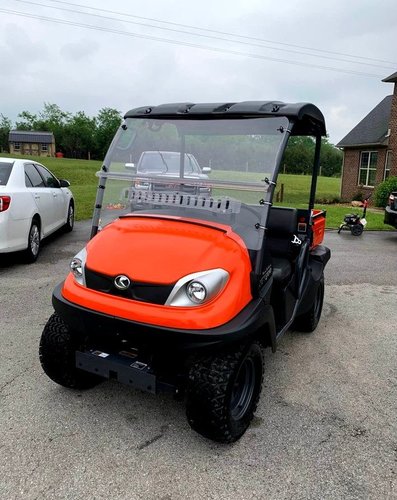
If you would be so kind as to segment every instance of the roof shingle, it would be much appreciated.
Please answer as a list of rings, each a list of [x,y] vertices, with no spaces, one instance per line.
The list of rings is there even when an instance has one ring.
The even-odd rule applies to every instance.
[[[337,147],[351,147],[364,145],[371,146],[387,145],[389,124],[391,109],[391,105],[393,96],[391,95],[386,97],[362,120],[337,144]]]
[[[9,133],[9,142],[20,142],[39,143],[50,144],[54,141],[54,136],[52,132],[27,131],[11,130]]]

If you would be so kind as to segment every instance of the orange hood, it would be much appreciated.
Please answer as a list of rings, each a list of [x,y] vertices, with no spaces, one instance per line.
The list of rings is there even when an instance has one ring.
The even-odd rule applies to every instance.
[[[209,223],[201,223],[197,221],[177,218],[142,216],[137,215],[121,218],[108,225],[87,244],[87,267],[102,274],[113,276],[126,273],[133,281],[162,284],[170,284],[191,273],[217,268],[222,268],[228,271],[231,276],[243,268],[248,275],[251,267],[247,249],[239,236],[235,234],[229,226]]]

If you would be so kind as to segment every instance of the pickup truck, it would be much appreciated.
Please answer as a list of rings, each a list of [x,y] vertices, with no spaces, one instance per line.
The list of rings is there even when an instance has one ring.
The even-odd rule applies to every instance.
[[[133,171],[138,175],[147,176],[151,179],[137,179],[135,182],[130,194],[134,200],[131,205],[133,209],[139,208],[139,193],[158,192],[170,192],[178,190],[188,194],[199,194],[205,196],[211,196],[211,188],[189,184],[174,186],[171,179],[179,177],[180,163],[180,153],[169,151],[143,151],[136,165],[132,164],[126,164],[126,168]],[[209,178],[207,174],[211,172],[211,168],[207,167],[201,168],[197,160],[193,154],[189,153],[185,153],[185,162],[184,170],[186,179],[203,180],[208,180]],[[161,178],[162,182],[156,183],[152,177]],[[168,179],[171,181],[164,184],[164,178]]]

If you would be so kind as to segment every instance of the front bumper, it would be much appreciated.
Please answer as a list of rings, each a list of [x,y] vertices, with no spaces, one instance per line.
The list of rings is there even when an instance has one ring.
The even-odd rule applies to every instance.
[[[396,228],[397,228],[397,211],[392,210],[391,207],[387,206],[386,205],[385,212],[384,223],[388,225],[390,225]]]
[[[243,340],[259,330],[266,324],[273,324],[273,311],[271,306],[265,304],[261,298],[253,300],[234,318],[223,325],[209,329],[192,330],[186,329],[174,329],[125,319],[98,312],[78,305],[69,301],[62,296],[62,282],[54,290],[52,300],[55,310],[72,329],[79,332],[83,335],[89,336],[92,342],[97,337],[110,339],[114,336],[121,336],[133,344],[149,346],[153,351],[160,351],[164,349],[187,350],[219,345]]]

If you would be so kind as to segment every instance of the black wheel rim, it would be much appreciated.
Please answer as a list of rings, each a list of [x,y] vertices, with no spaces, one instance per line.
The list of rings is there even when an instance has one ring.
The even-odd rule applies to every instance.
[[[254,390],[256,379],[256,375],[254,363],[251,358],[246,358],[241,366],[234,384],[232,392],[230,407],[232,417],[236,420],[241,419],[246,413],[250,406]]]

